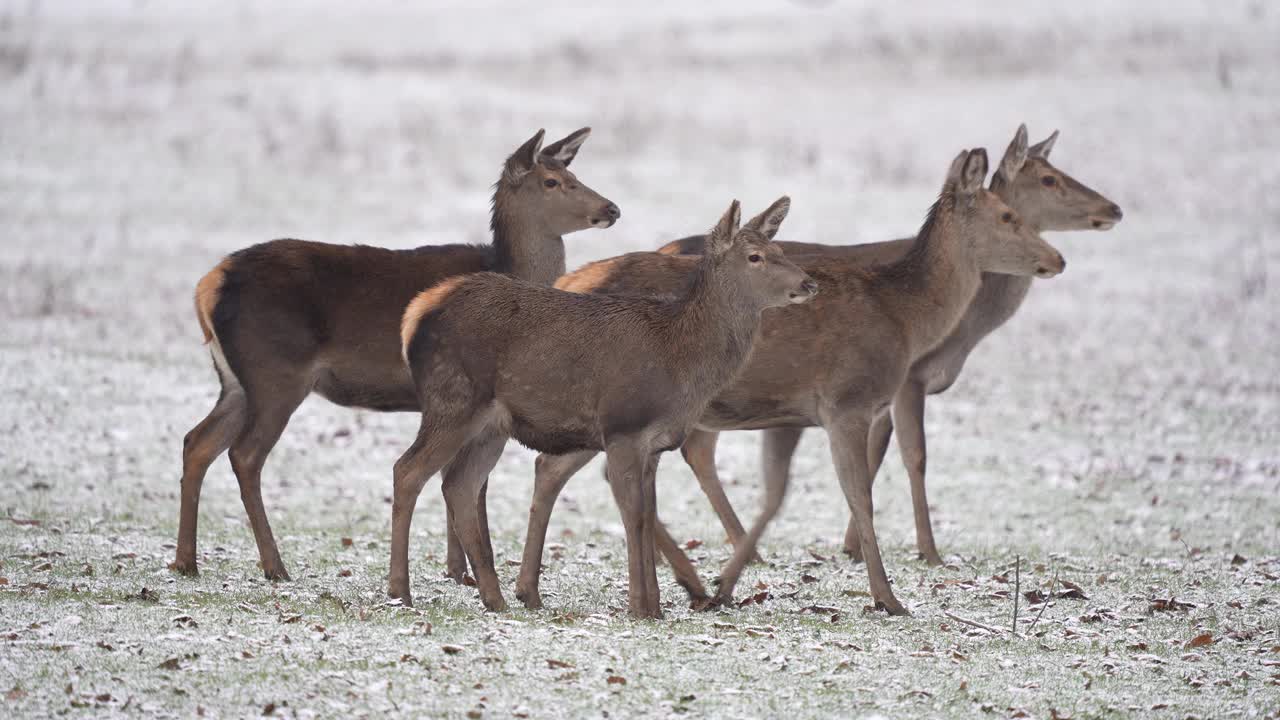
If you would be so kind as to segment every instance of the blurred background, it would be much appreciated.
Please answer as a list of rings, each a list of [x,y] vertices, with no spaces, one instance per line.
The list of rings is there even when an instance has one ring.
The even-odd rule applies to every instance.
[[[1053,162],[1122,205],[1126,219],[1110,232],[1052,236],[1070,263],[1063,277],[1037,284],[1018,316],[975,352],[954,391],[929,403],[931,489],[940,544],[976,548],[1041,543],[1052,549],[1172,547],[1171,531],[1202,533],[1205,545],[1242,538],[1275,548],[1280,432],[1280,313],[1275,312],[1280,261],[1280,9],[1268,2],[919,2],[650,2],[623,5],[571,2],[196,3],[6,0],[0,6],[0,484],[7,513],[120,522],[160,561],[175,531],[181,437],[210,407],[218,389],[190,304],[194,283],[226,253],[256,242],[284,236],[395,247],[487,240],[489,190],[505,157],[541,126],[555,139],[585,124],[595,130],[573,166],[582,180],[622,206],[619,225],[567,237],[570,267],[706,229],[734,196],[752,213],[784,192],[795,198],[782,237],[839,244],[913,234],[958,149],[985,145],[996,160],[1022,121],[1035,143],[1060,128]],[[410,440],[415,418],[344,410],[313,398],[298,412],[267,467],[264,488],[287,564],[303,563],[288,537],[331,526],[385,527],[391,462]],[[797,464],[797,491],[769,539],[774,551],[811,541],[836,545],[845,516],[820,432],[808,434]],[[517,550],[531,481],[530,453],[513,446],[489,495],[501,553]],[[205,487],[203,511],[226,520],[212,529],[246,568],[255,556],[230,469],[220,460]],[[675,455],[663,463],[661,503],[687,533],[719,538],[714,517]],[[904,476],[893,452],[877,497],[884,543],[905,557],[913,537]],[[616,515],[597,471],[569,487],[559,524],[618,532]],[[722,439],[721,467],[742,514],[757,503],[755,438],[742,432]],[[440,540],[440,503],[424,502],[415,531]],[[986,516],[995,497],[1002,521]]]

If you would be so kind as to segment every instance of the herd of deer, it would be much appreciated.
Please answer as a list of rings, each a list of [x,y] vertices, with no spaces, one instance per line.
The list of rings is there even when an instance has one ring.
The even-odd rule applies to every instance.
[[[268,579],[289,579],[268,523],[260,488],[262,466],[298,406],[313,391],[342,406],[422,413],[418,435],[394,467],[389,593],[411,604],[408,547],[413,509],[427,480],[439,471],[449,520],[447,574],[461,583],[469,565],[486,609],[504,610],[485,513],[487,481],[509,437],[537,451],[534,495],[516,596],[529,608],[541,607],[538,576],[550,513],[566,481],[600,451],[626,533],[630,613],[640,617],[661,617],[655,553],[662,552],[696,607],[724,606],[786,494],[790,461],[805,426],[826,429],[837,474],[851,513],[843,549],[867,567],[874,602],[892,614],[906,614],[886,576],[873,525],[872,484],[895,426],[911,489],[919,552],[928,563],[940,564],[925,494],[924,399],[951,387],[976,343],[1013,316],[1035,278],[1057,276],[1066,262],[1039,232],[1110,228],[1123,217],[1120,207],[1055,167],[1047,160],[1058,133],[1031,147],[1022,125],[985,188],[986,150],[960,152],[916,237],[847,247],[773,240],[791,205],[785,196],[742,225],[736,200],[707,234],[597,262],[566,275],[563,234],[614,225],[621,211],[568,170],[590,129],[582,129],[544,148],[541,130],[507,158],[492,198],[492,245],[429,246],[403,251],[290,240],[266,242],[232,253],[198,282],[195,307],[222,388],[213,410],[185,436],[175,571],[195,575],[198,507],[204,475],[215,458],[227,451]],[[693,566],[656,516],[655,475],[659,454],[679,447],[736,547],[710,596]],[[713,462],[719,431],[764,429],[762,467],[767,499],[760,515],[746,531],[726,498]]]

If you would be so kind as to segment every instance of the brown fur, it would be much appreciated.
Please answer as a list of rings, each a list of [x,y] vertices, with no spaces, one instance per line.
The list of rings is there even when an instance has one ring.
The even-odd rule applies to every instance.
[[[813,304],[766,311],[751,358],[735,379],[713,399],[697,424],[703,430],[822,426],[829,432],[843,490],[860,521],[874,600],[893,612],[906,612],[891,591],[874,541],[865,448],[869,423],[889,405],[915,357],[922,355],[948,334],[977,290],[983,269],[1025,273],[1058,271],[1064,265],[1060,255],[1017,219],[1016,215],[991,192],[979,189],[986,170],[985,152],[977,151],[957,157],[942,195],[911,248],[897,262],[870,266],[848,257],[799,256],[792,259],[824,288]],[[695,256],[635,253],[616,259],[614,275],[596,284],[597,292],[677,293],[698,261]],[[782,483],[771,477],[767,510],[736,549],[734,559],[722,574],[718,601],[727,602],[743,565],[755,553],[755,544],[785,495],[785,475]],[[533,517],[519,587],[525,596],[535,596],[541,542],[532,529],[545,526],[545,517]],[[535,506],[544,515],[573,469],[567,462],[562,472],[539,473],[535,488]],[[697,577],[681,577],[681,584],[697,588]]]
[[[213,338],[212,315],[219,299],[226,272],[230,258],[225,258],[197,283],[194,295],[194,302],[197,319],[201,329],[205,344],[209,343]]]
[[[228,452],[257,543],[264,574],[270,579],[287,579],[261,500],[260,477],[262,466],[298,405],[313,391],[340,405],[387,411],[416,410],[418,401],[399,349],[402,311],[420,290],[448,277],[484,271],[508,273],[548,285],[564,271],[563,233],[612,225],[620,215],[616,206],[577,180],[567,167],[590,131],[586,127],[543,149],[541,130],[507,159],[493,193],[493,244],[430,246],[398,251],[374,247],[340,245],[289,239],[258,244],[231,254],[196,285],[197,318],[212,352],[222,389],[213,411],[185,437],[179,534],[173,569],[191,575],[197,571],[196,536],[199,497],[207,467],[224,451]]]
[[[739,231],[736,201],[711,235],[708,255],[697,259],[689,289],[679,299],[575,294],[486,273],[469,276],[446,291],[431,296],[404,348],[424,412],[417,439],[396,464],[390,584],[392,596],[409,602],[408,539],[413,508],[424,483],[444,468],[443,489],[458,537],[465,549],[487,608],[506,607],[497,580],[485,522],[479,516],[484,484],[508,437],[540,451],[561,454],[590,449],[607,451],[611,483],[627,529],[631,612],[650,618],[661,614],[653,562],[655,516],[652,485],[657,453],[678,447],[714,392],[729,382],[747,356],[764,308],[809,299],[815,290],[810,279],[784,257],[759,228],[776,229],[790,202],[783,198]]]
[[[443,281],[419,293],[406,307],[401,323],[401,338],[402,350],[407,347],[415,334],[422,317],[435,309],[461,284],[465,276],[457,276]]]

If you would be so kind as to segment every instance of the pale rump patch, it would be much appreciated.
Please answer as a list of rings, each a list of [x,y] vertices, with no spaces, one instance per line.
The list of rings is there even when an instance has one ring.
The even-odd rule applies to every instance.
[[[616,262],[613,258],[590,263],[571,273],[567,273],[559,278],[554,285],[555,289],[582,294],[588,294],[593,292],[605,283],[612,275]]]
[[[209,343],[214,337],[212,322],[212,314],[220,297],[221,289],[224,282],[226,270],[230,262],[230,258],[224,258],[221,262],[199,280],[195,288],[194,301],[197,318],[203,334],[205,343]]]
[[[463,282],[466,276],[457,276],[442,281],[428,289],[421,292],[409,303],[402,317],[401,329],[402,355],[407,360],[408,347],[416,332],[423,316],[434,309]]]

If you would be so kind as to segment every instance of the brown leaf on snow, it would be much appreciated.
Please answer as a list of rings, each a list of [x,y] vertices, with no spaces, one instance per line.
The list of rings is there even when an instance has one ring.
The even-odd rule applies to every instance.
[[[339,570],[337,574],[338,577],[352,577],[352,571],[346,568],[342,568],[344,569]]]
[[[606,681],[608,685],[619,685],[624,686],[627,684],[627,680],[624,677],[616,675],[609,675]]]
[[[462,653],[464,649],[462,646],[450,644],[441,645],[441,650],[448,655],[456,655]]]
[[[807,584],[814,583],[818,582],[818,578],[814,576],[807,574],[802,574],[800,578],[801,582]]]
[[[1199,635],[1198,635],[1186,643],[1185,648],[1190,649],[1202,647],[1210,645],[1214,642],[1212,633],[1204,633]]]
[[[1150,601],[1149,612],[1186,612],[1196,607],[1195,604],[1179,601],[1171,597],[1167,599],[1154,598]]]
[[[180,669],[180,659],[177,657],[170,657],[158,664],[156,668],[167,670],[176,670]]]
[[[342,537],[340,542],[342,547],[353,547],[353,539],[350,537]]]
[[[1236,566],[1242,565],[1248,563],[1248,559],[1238,554],[1234,554],[1231,560],[1231,565]]]
[[[555,659],[547,659],[546,661],[549,669],[560,669],[573,668],[574,666],[570,663]]]
[[[771,598],[770,592],[765,591],[761,591],[738,602],[736,606],[740,608],[755,604],[761,604]]]
[[[198,627],[198,622],[189,615],[183,615],[173,616],[171,620],[178,628],[194,628]]]
[[[687,541],[684,545],[684,550],[692,550],[697,548],[703,545],[703,541],[695,538]]]

